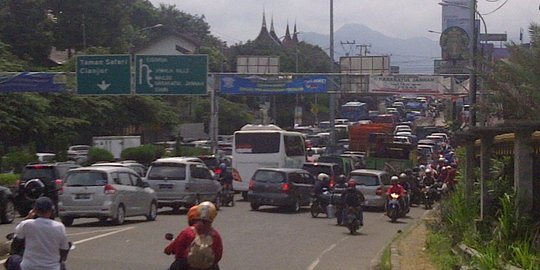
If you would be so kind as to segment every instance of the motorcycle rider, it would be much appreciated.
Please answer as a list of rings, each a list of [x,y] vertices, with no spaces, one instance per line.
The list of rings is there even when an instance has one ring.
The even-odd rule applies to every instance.
[[[218,231],[211,226],[217,215],[217,210],[214,204],[208,201],[206,201],[190,208],[187,215],[189,226],[180,232],[180,234],[165,248],[164,253],[168,255],[175,254],[175,260],[170,266],[169,270],[195,270],[188,264],[188,256],[192,243],[198,234],[212,237],[212,248],[214,256],[214,264],[206,270],[219,270],[218,262],[221,260],[223,252],[223,246],[221,237]]]
[[[409,176],[405,173],[401,173],[399,176],[399,184],[404,188],[407,193],[408,194],[412,194],[412,185],[411,187]],[[410,205],[410,200],[409,196],[407,196],[403,199],[405,199],[405,203],[408,205]]]
[[[341,199],[344,193],[346,192],[347,188],[347,177],[342,174],[337,177],[336,184],[334,185],[333,194],[332,198],[334,199],[333,202],[336,207],[336,213],[337,223],[338,225],[342,225],[342,221],[343,215],[342,213],[343,209],[343,205]]]
[[[318,200],[321,206],[321,207],[325,208],[327,206],[328,202],[328,198],[323,195],[324,191],[329,191],[330,189],[329,185],[330,179],[329,175],[325,173],[319,173],[317,177],[317,181],[314,186],[314,199]]]
[[[400,207],[405,210],[405,199],[406,191],[403,186],[399,184],[399,180],[398,176],[395,175],[391,177],[391,183],[392,185],[387,189],[386,194],[389,199],[392,193],[395,193],[399,195],[400,199],[399,198]]]
[[[20,264],[8,269],[20,269],[24,270],[28,269],[37,270],[45,269],[49,270],[61,270],[61,265],[66,259],[70,248],[65,228],[62,223],[51,219],[54,212],[54,205],[52,200],[47,197],[40,197],[34,202],[34,207],[23,221],[16,226],[15,231],[15,237],[12,244],[12,253],[19,254],[24,247],[24,252]]]
[[[361,205],[365,200],[365,198],[362,192],[356,189],[356,185],[357,185],[356,181],[351,179],[347,183],[347,190],[342,194],[341,198],[343,206],[342,215],[342,220],[345,224],[348,222],[346,217],[347,213],[346,209],[352,207],[356,210],[358,221],[359,219],[360,226],[363,226],[363,211]]]
[[[233,178],[232,173],[228,172],[227,169],[227,165],[224,163],[220,163],[219,166],[220,171],[219,178],[220,182],[223,187],[224,190],[232,190],[232,184]]]

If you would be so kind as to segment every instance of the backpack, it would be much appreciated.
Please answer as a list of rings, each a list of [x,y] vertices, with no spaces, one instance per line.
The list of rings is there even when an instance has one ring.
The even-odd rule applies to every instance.
[[[196,234],[195,238],[192,242],[188,253],[187,260],[190,267],[198,269],[205,269],[209,268],[214,265],[215,257],[213,249],[212,250],[213,239],[211,235],[202,235],[197,233],[196,228],[192,227]]]

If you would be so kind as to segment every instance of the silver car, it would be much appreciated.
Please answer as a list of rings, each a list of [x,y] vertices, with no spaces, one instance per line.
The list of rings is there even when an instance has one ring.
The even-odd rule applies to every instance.
[[[358,170],[354,170],[350,173],[349,178],[357,183],[356,189],[363,193],[366,200],[363,205],[366,207],[372,207],[380,209],[384,209],[386,201],[386,192],[387,188],[391,186],[391,176],[388,172],[384,171],[367,169],[360,169]]]
[[[188,208],[202,201],[213,201],[218,208],[220,205],[221,192],[222,188],[220,182],[213,177],[212,173],[204,163],[194,162],[188,159],[181,157],[172,157],[159,159],[153,162],[147,172],[146,179],[150,186],[156,191],[158,200],[158,207],[171,207],[175,212],[181,207]]]
[[[155,192],[141,178],[136,172],[131,169],[125,167],[107,166],[96,166],[94,167],[86,167],[70,170],[67,175],[63,188],[63,191],[59,197],[59,202],[58,206],[60,219],[67,226],[71,226],[75,218],[84,218],[93,217],[97,218],[101,221],[106,221],[110,217],[115,225],[123,224],[126,217],[135,216],[146,216],[147,220],[152,221],[156,219],[157,213],[157,198]]]

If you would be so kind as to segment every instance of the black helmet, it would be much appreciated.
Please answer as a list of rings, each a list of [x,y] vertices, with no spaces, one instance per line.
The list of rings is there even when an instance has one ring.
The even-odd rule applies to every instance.
[[[338,176],[337,179],[337,183],[342,184],[344,184],[346,182],[347,178],[345,175],[342,174]]]

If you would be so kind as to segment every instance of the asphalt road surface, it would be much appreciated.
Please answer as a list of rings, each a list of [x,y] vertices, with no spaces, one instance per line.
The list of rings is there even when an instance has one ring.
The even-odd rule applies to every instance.
[[[238,200],[235,207],[222,207],[214,225],[221,233],[224,243],[224,256],[220,264],[221,270],[276,269],[305,270],[326,269],[369,269],[371,262],[388,242],[389,243],[399,230],[403,230],[423,214],[424,210],[414,206],[408,216],[393,225],[382,212],[364,211],[365,225],[358,235],[350,235],[345,227],[336,226],[335,219],[326,219],[323,214],[317,218],[312,218],[307,207],[302,209],[299,213],[292,213],[273,207],[262,206],[259,211],[251,211],[248,202]],[[77,247],[69,253],[67,269],[98,269],[107,270],[128,269],[132,270],[167,269],[174,258],[163,253],[163,249],[169,243],[164,238],[165,233],[170,232],[176,234],[188,224],[184,210],[174,215],[168,208],[162,208],[156,221],[147,222],[144,217],[128,218],[123,226],[113,226],[99,223],[96,219],[76,219],[73,226],[67,228],[69,238]],[[0,234],[5,235],[13,230],[20,218],[13,224],[0,225]]]

